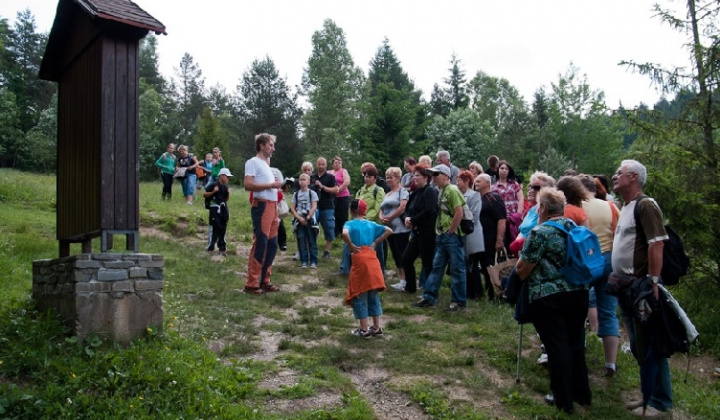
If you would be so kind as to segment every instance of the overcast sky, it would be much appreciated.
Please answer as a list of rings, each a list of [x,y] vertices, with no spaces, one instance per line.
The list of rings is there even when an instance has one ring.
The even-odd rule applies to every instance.
[[[160,71],[166,77],[173,77],[183,54],[188,52],[200,67],[208,87],[219,83],[232,92],[253,60],[269,56],[290,86],[298,85],[310,54],[312,33],[321,29],[324,19],[331,18],[345,33],[348,47],[356,64],[367,74],[368,64],[386,37],[404,69],[428,99],[433,86],[449,75],[451,54],[456,53],[469,81],[479,69],[490,75],[507,79],[530,102],[535,91],[543,86],[549,89],[568,68],[571,62],[585,75],[591,88],[604,92],[607,105],[614,108],[621,102],[627,109],[643,102],[652,106],[660,96],[647,78],[617,64],[622,60],[649,61],[667,66],[689,66],[688,55],[682,36],[653,16],[651,0],[555,0],[475,1],[371,0],[356,1],[330,0],[136,0],[137,4],[166,26],[168,35],[159,37]],[[58,1],[48,0],[1,0],[0,15],[13,24],[18,11],[29,8],[35,16],[38,30],[50,32]],[[673,2],[670,7],[682,7],[682,2]]]

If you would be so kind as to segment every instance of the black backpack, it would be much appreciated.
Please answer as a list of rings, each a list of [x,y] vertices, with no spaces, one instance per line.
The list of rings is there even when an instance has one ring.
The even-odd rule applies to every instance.
[[[681,239],[675,230],[668,225],[664,226],[669,238],[664,241],[663,254],[663,263],[661,273],[662,283],[667,286],[677,285],[681,277],[687,274],[690,267],[690,260],[686,253]],[[637,226],[641,228],[639,231],[644,237],[644,230],[643,230],[638,217],[639,203],[648,197],[643,195],[637,200],[634,210],[634,216]]]

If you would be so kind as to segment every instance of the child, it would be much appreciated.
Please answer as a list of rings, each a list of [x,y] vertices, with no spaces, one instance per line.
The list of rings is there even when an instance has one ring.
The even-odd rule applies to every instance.
[[[309,189],[310,177],[308,174],[304,173],[299,176],[299,183],[300,189],[292,195],[292,202],[290,210],[293,216],[293,226],[296,232],[302,269],[307,267],[309,261],[311,268],[316,268],[318,261],[318,252],[316,240],[317,226],[314,217],[318,203],[318,196],[316,192]],[[308,244],[309,246],[309,256],[308,253]]]
[[[230,194],[228,187],[229,177],[233,176],[227,168],[220,169],[218,181],[209,185],[203,195],[206,199],[210,198],[209,209],[209,221],[211,233],[210,243],[206,249],[208,252],[212,252],[216,243],[217,243],[219,254],[225,257],[227,257],[225,236],[229,214],[227,203]]]
[[[212,154],[208,153],[205,157],[205,160],[199,165],[199,169],[201,166],[203,170],[203,174],[202,178],[198,177],[198,180],[205,184],[206,189],[212,181],[212,171],[213,167]],[[198,182],[198,189],[202,188],[200,182]]]
[[[352,220],[344,225],[342,236],[343,240],[351,252],[352,265],[349,276],[346,297],[346,303],[352,305],[355,318],[359,319],[360,325],[358,329],[351,331],[353,335],[364,338],[372,336],[382,336],[383,332],[379,322],[382,311],[378,292],[385,290],[385,283],[383,274],[375,248],[392,234],[392,229],[364,219],[367,212],[367,203],[363,200],[353,200],[350,205]],[[368,316],[372,317],[373,325],[368,328]]]

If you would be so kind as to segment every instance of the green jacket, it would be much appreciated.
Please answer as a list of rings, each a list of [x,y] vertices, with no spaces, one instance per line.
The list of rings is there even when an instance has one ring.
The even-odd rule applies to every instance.
[[[154,164],[159,167],[163,173],[171,174],[175,174],[175,163],[176,159],[174,155],[164,152],[158,159]]]

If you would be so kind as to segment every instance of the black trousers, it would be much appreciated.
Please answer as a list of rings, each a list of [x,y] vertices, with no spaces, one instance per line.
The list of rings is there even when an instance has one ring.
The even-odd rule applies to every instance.
[[[225,236],[227,228],[227,221],[223,221],[221,217],[217,216],[214,217],[211,215],[210,223],[212,227],[211,243],[208,248],[209,252],[213,250],[216,243],[219,251],[226,251],[226,243]],[[215,207],[211,207],[210,214],[214,213]]]
[[[335,222],[335,230],[334,228],[335,237],[337,238],[341,237],[344,225],[348,220],[349,209],[351,200],[350,196],[345,197],[335,198],[335,208],[334,212]]]
[[[283,248],[287,246],[287,237],[286,230],[284,224],[284,219],[280,219],[279,221],[278,232],[278,246],[279,248]]]
[[[173,174],[163,173],[162,172],[161,175],[163,183],[162,198],[162,199],[166,199],[170,200],[172,194]]]
[[[480,259],[481,253],[476,253],[466,256],[466,293],[467,299],[478,299],[483,297],[483,288],[480,264]]]
[[[406,284],[405,290],[409,293],[415,293],[417,288],[417,280],[415,266],[415,260],[420,256],[422,266],[428,274],[432,271],[435,248],[435,233],[429,228],[428,231],[416,231],[411,234],[409,241],[402,256],[402,266],[405,270]]]
[[[586,406],[591,404],[591,393],[589,385],[587,368],[585,360],[585,322],[589,300],[588,290],[556,293],[531,302],[532,322],[544,345],[548,356],[550,379],[550,387],[554,397],[555,405],[560,409],[568,413],[573,413],[573,401]]]

